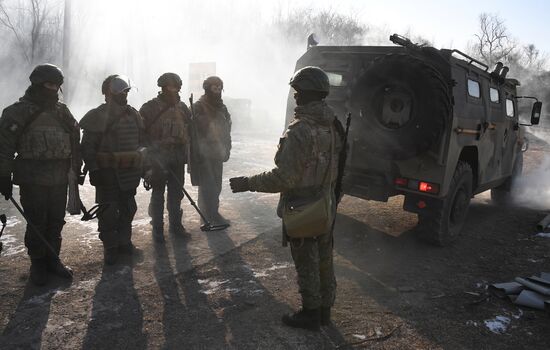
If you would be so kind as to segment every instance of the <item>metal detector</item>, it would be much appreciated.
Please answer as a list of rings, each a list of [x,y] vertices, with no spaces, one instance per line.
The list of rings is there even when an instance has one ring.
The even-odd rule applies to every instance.
[[[99,214],[106,210],[109,203],[105,203],[97,204],[93,206],[88,210],[80,200],[80,207],[83,214],[82,218],[81,216],[81,221],[89,221],[94,219],[97,218],[98,214]]]
[[[205,224],[200,227],[201,231],[205,232],[216,231],[224,230],[231,225],[227,223],[223,224],[217,224],[215,225],[211,223],[201,211],[198,207],[195,202],[190,195],[185,189],[183,184],[173,171],[170,169],[168,169],[168,173],[170,173],[176,181],[180,187],[184,195],[186,196],[190,203],[195,209],[198,213]],[[162,170],[166,172],[165,168],[157,158],[153,158]]]
[[[9,199],[20,213],[23,217],[27,223],[28,227],[29,227],[35,232],[33,233],[38,237],[51,253],[55,260],[56,259],[59,263],[60,261],[58,254],[40,232],[38,228],[31,222],[17,201],[12,197],[9,198]]]

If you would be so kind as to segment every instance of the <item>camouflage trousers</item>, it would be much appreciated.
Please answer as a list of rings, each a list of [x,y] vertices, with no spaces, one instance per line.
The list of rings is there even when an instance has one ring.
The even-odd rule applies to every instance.
[[[126,245],[131,243],[132,227],[132,222],[137,209],[135,198],[136,190],[122,191],[116,187],[96,187],[96,202],[104,207],[98,213],[98,224],[99,236],[105,248],[114,248],[118,246]]]
[[[302,299],[302,307],[310,309],[315,309],[321,307],[332,307],[335,301],[336,289],[336,282],[333,264],[333,233],[318,236],[314,238],[298,239],[290,239],[291,252],[297,273],[299,289]]]
[[[167,190],[167,208],[169,216],[169,222],[171,227],[175,227],[181,225],[182,216],[181,203],[184,195],[181,187],[184,183],[184,163],[178,162],[173,162],[166,165],[164,171],[158,167],[153,167],[153,174],[151,182],[152,192],[148,212],[151,218],[151,223],[153,227],[162,229],[164,224],[164,214],[165,192]]]
[[[57,254],[60,252],[62,238],[61,232],[65,223],[64,218],[67,199],[67,185],[46,186],[31,184],[20,184],[20,198],[22,207],[27,217]],[[33,259],[38,259],[52,257],[53,253],[43,242],[37,235],[34,229],[27,225],[25,233],[25,244],[28,250],[28,255]]]
[[[219,205],[219,197],[221,192],[222,186],[223,162],[220,160],[205,159],[200,165],[200,171],[201,177],[198,192],[198,205],[202,212],[206,215],[208,219],[215,219],[215,215],[218,213]]]

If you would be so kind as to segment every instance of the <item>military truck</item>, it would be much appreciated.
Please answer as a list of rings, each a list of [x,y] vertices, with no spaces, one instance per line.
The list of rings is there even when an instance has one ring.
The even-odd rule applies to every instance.
[[[528,148],[523,125],[538,125],[542,104],[536,98],[517,96],[518,80],[507,78],[508,68],[498,63],[494,69],[458,50],[441,49],[415,44],[406,38],[395,34],[389,38],[396,46],[311,46],[297,62],[296,70],[308,66],[318,66],[327,72],[331,85],[331,92],[326,101],[343,121],[348,113],[352,114],[348,154],[343,185],[346,194],[368,200],[387,201],[390,196],[404,195],[403,209],[418,214],[417,236],[434,245],[448,245],[456,239],[464,224],[471,198],[477,194],[490,189],[493,201],[503,205],[508,199],[513,180],[522,174],[523,152]],[[520,124],[517,100],[521,98],[531,98],[535,100],[532,107],[530,124]],[[295,103],[290,92],[287,109],[287,123],[292,117]]]

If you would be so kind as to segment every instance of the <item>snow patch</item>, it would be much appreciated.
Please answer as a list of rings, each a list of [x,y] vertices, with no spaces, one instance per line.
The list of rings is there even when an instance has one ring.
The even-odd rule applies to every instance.
[[[550,238],[550,233],[540,232],[542,233],[539,233],[535,236],[545,238]]]
[[[354,337],[360,340],[365,340],[366,338],[366,336],[365,335],[357,334],[353,334],[353,338]]]
[[[493,319],[487,320],[484,321],[485,326],[492,332],[496,334],[501,334],[505,333],[511,321],[512,320],[508,317],[504,316],[497,316]]]
[[[3,244],[3,249],[1,255],[5,257],[17,255],[26,251],[24,244],[17,239],[14,235],[10,234],[3,234],[0,240]]]
[[[253,275],[255,278],[262,277],[268,277],[269,275],[268,271],[269,272],[278,270],[283,269],[289,268],[291,266],[288,264],[274,264],[274,265],[268,268],[261,270],[251,270],[253,271]]]
[[[466,325],[477,327],[478,325],[478,323],[474,321],[470,320],[469,319],[466,323]]]
[[[230,281],[228,280],[218,281],[212,280],[208,280],[208,279],[204,280],[198,279],[198,283],[206,289],[201,290],[201,293],[208,295],[212,294],[219,290],[220,287]]]

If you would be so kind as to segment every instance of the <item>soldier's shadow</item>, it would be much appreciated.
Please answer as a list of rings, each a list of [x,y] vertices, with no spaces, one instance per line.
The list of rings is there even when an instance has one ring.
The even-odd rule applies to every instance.
[[[170,236],[175,262],[175,272],[170,261],[169,246],[168,242],[161,244],[156,243],[154,246],[156,258],[154,269],[155,278],[159,287],[163,303],[163,311],[162,320],[165,342],[162,348],[168,349],[189,348],[223,348],[224,330],[213,311],[209,306],[207,296],[201,292],[201,288],[187,246],[189,240],[185,238]]]
[[[42,287],[36,287],[28,280],[22,297],[16,309],[4,330],[0,339],[0,344],[2,348],[16,349],[33,348],[41,348],[43,334],[49,319],[51,303],[54,296],[60,291],[69,288],[71,282],[66,280],[56,278],[52,278],[46,286]]]
[[[144,349],[147,345],[147,338],[143,331],[143,313],[137,293],[134,287],[133,270],[131,264],[119,264],[112,266],[104,266],[101,278],[96,287],[90,321],[82,347],[84,349]]]

